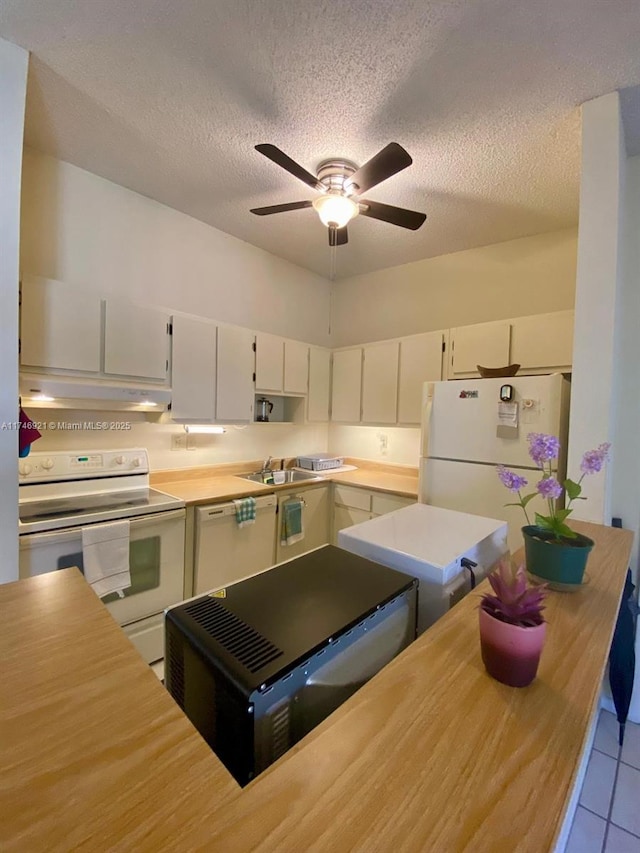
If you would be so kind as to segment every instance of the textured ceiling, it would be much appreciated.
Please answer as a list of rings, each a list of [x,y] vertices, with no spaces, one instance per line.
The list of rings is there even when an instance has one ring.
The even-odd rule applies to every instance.
[[[272,142],[312,172],[322,158],[340,155],[361,164],[390,141],[398,141],[413,155],[414,165],[366,194],[370,198],[427,212],[428,222],[416,233],[362,217],[351,223],[349,245],[336,249],[337,278],[468,248],[569,226],[577,222],[579,179],[579,104],[598,95],[640,84],[640,3],[636,0],[343,0],[109,0],[4,0],[0,6],[0,35],[33,51],[29,82],[26,143],[187,213],[237,237],[327,276],[331,267],[326,232],[311,209],[258,219],[248,208],[311,198],[314,192],[253,150],[255,143]]]

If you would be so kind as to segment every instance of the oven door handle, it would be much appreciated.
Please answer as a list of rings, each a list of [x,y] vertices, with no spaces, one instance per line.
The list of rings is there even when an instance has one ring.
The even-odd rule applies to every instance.
[[[74,527],[66,528],[59,530],[24,534],[20,536],[20,544],[24,547],[37,546],[81,538],[82,524]],[[130,518],[131,533],[147,526],[161,524],[173,520],[185,518],[186,513],[185,509],[174,510],[148,514]],[[105,525],[111,521],[104,521]],[[94,525],[83,525],[89,527]]]

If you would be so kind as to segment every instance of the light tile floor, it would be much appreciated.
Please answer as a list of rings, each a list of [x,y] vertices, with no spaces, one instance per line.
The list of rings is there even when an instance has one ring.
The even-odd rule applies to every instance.
[[[627,723],[623,749],[618,746],[618,726],[615,716],[607,711],[601,709],[593,747],[578,805],[565,853],[640,853],[640,724]]]

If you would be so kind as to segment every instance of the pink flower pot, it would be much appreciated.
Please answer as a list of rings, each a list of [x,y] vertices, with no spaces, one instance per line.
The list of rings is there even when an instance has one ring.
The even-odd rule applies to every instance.
[[[487,672],[498,681],[516,687],[528,686],[535,678],[546,634],[546,623],[531,627],[523,627],[503,622],[490,615],[480,607],[479,620],[482,658]]]

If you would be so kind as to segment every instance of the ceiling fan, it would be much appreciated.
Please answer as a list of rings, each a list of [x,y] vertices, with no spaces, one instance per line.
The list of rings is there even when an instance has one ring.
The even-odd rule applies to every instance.
[[[323,161],[319,166],[315,177],[273,144],[260,144],[255,146],[256,150],[321,194],[317,199],[251,209],[252,213],[260,216],[313,207],[328,230],[329,246],[345,245],[348,241],[347,224],[359,214],[412,230],[417,230],[426,221],[426,214],[362,198],[361,194],[411,165],[412,159],[405,149],[397,143],[391,142],[359,168],[350,161],[337,158]]]

